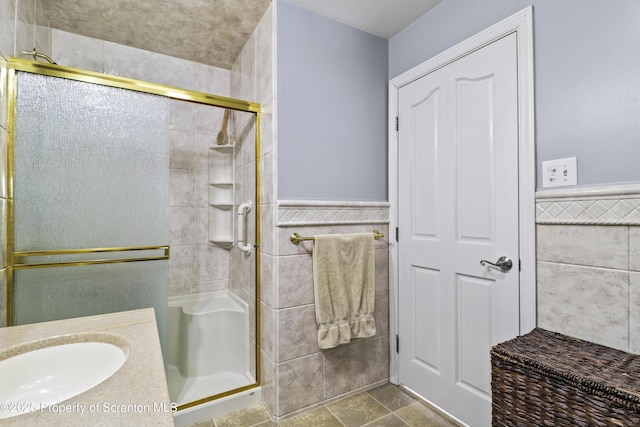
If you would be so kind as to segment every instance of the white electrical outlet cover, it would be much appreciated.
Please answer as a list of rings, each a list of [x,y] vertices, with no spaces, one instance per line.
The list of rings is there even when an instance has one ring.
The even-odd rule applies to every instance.
[[[575,157],[561,159],[542,161],[542,180],[543,187],[573,186],[577,185],[577,158]]]

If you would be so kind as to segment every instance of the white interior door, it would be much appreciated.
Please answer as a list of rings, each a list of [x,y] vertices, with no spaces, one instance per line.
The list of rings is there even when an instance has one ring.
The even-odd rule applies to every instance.
[[[398,150],[399,244],[399,381],[458,419],[472,426],[489,426],[491,421],[490,360],[489,352],[492,345],[519,335],[518,107],[516,34],[510,34],[400,88],[399,93],[399,146]],[[495,263],[503,255],[513,260],[513,267],[508,271],[480,264],[482,259]]]

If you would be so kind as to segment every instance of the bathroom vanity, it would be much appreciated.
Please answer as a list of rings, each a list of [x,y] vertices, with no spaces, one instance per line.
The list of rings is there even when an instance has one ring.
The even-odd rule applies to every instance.
[[[176,406],[170,402],[155,317],[153,309],[138,310],[10,327],[0,329],[0,372],[5,361],[13,363],[10,367],[6,362],[0,388],[0,425],[48,426],[53,425],[77,426],[98,425],[173,426],[173,416]]]

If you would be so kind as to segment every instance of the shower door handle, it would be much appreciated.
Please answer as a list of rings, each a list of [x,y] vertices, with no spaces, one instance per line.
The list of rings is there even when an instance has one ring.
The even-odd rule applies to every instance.
[[[237,214],[238,218],[237,224],[238,230],[237,245],[240,250],[244,252],[248,255],[252,249],[252,245],[246,242],[247,229],[246,214],[251,210],[252,204],[250,200],[238,206]]]

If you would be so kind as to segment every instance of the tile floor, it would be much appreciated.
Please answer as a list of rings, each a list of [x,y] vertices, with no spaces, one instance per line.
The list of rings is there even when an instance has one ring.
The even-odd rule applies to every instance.
[[[371,427],[453,427],[458,425],[394,385],[387,384],[376,388],[335,402],[318,408],[278,423],[272,421],[268,412],[264,407],[260,406],[250,408],[208,421],[197,423],[192,427]]]

